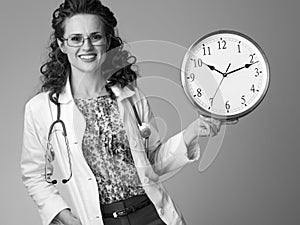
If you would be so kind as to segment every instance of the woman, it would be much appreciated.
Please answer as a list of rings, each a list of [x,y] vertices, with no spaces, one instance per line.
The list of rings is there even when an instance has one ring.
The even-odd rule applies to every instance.
[[[131,68],[136,59],[123,49],[122,40],[116,36],[115,30],[117,22],[112,12],[97,0],[66,0],[53,14],[52,25],[54,32],[48,61],[41,68],[43,79],[42,91],[27,103],[25,109],[24,135],[21,165],[23,181],[30,195],[36,203],[44,225],[53,224],[78,225],[141,224],[185,224],[184,220],[161,183],[157,182],[160,176],[194,161],[199,158],[198,136],[215,135],[219,130],[221,123],[217,120],[201,117],[192,123],[183,131],[163,143],[160,142],[153,115],[146,99],[134,84],[138,74]],[[54,157],[64,178],[63,181],[73,201],[68,203],[56,188],[57,181],[52,179]]]

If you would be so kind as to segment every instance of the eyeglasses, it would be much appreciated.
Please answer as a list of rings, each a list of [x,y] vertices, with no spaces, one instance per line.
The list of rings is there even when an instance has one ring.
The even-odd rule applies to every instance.
[[[87,38],[93,46],[100,46],[105,44],[106,42],[106,37],[100,33],[93,33],[86,38],[82,36],[84,35],[79,34],[75,34],[71,35],[67,38],[61,38],[65,41],[67,41],[68,46],[73,47],[81,47],[84,43],[84,42]]]

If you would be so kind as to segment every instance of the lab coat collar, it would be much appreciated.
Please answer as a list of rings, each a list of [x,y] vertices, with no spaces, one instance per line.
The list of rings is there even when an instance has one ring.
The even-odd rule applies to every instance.
[[[123,88],[120,87],[120,85],[115,85],[111,87],[111,89],[119,101],[121,101],[126,98],[128,98],[134,95],[135,93],[135,91],[133,89],[133,85],[129,84],[131,85],[128,85]],[[58,102],[64,104],[66,104],[72,101],[73,101],[73,97],[71,89],[70,80],[68,75],[67,81],[65,87],[63,91],[59,96]]]
[[[68,76],[66,84],[62,92],[62,93],[59,94],[58,102],[62,104],[66,104],[72,101],[73,99],[73,97],[71,89],[70,81],[69,76]]]

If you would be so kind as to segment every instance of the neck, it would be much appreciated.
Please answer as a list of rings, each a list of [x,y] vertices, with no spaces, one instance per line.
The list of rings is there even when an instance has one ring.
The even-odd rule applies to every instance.
[[[107,94],[106,90],[105,89],[106,79],[102,76],[101,72],[97,72],[89,73],[76,70],[72,70],[71,77],[71,85],[72,91],[74,98],[88,98]]]

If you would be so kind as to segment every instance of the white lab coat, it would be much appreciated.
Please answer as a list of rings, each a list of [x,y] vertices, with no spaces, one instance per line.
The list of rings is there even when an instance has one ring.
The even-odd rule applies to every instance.
[[[72,169],[73,175],[71,179],[65,186],[73,202],[66,201],[55,185],[47,183],[44,178],[45,170],[45,156],[48,131],[50,126],[57,116],[57,107],[48,99],[48,93],[41,93],[29,100],[25,107],[24,130],[23,145],[21,161],[22,178],[29,194],[33,199],[37,206],[43,225],[49,225],[55,216],[63,209],[70,208],[80,219],[83,225],[103,225],[100,207],[97,182],[82,153],[81,143],[85,129],[85,120],[75,104],[72,96],[69,79],[63,93],[58,97],[61,104],[61,119],[65,122],[71,153]],[[184,142],[182,131],[161,144],[152,112],[145,97],[137,88],[132,86],[121,88],[116,86],[112,88],[116,96],[122,120],[129,139],[131,151],[138,174],[146,193],[154,205],[161,219],[168,225],[185,225],[184,219],[159,180],[160,176],[177,169],[199,158],[200,150],[196,148],[196,153],[191,160],[187,156],[188,148]],[[61,131],[61,126],[57,125],[52,140],[55,152],[55,159],[63,177],[68,177],[70,173],[66,146]],[[129,101],[129,96],[133,100],[142,122],[149,123],[152,131],[149,141],[149,149],[145,151],[144,144],[138,128],[136,119]],[[49,172],[53,172],[51,167]]]

